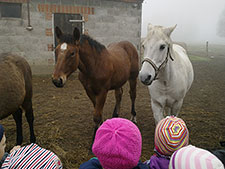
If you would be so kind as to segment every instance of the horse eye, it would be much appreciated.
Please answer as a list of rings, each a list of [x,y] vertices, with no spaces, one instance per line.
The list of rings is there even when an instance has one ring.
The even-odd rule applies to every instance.
[[[73,52],[72,51],[71,56],[75,55],[75,52]]]
[[[160,50],[164,50],[165,49],[165,45],[160,45]]]

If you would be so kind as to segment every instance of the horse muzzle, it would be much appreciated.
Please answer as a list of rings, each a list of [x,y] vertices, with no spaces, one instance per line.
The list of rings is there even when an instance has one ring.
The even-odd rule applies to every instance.
[[[152,77],[149,73],[149,75],[143,75],[139,74],[139,78],[141,82],[145,85],[147,85],[147,86],[152,84],[153,80],[152,81]]]
[[[53,84],[57,87],[60,88],[62,88],[64,86],[63,79],[61,78],[57,78],[59,79],[52,79]]]

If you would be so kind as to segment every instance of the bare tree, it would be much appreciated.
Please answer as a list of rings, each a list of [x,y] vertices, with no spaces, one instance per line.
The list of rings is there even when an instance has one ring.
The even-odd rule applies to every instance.
[[[224,9],[221,14],[218,22],[217,31],[217,35],[221,37],[225,37],[225,9]]]

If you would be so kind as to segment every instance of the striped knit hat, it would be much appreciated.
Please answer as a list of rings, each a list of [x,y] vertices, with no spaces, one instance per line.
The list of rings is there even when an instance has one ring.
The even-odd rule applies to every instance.
[[[8,155],[3,164],[1,169],[28,169],[26,168],[33,169],[40,169],[38,168],[45,169],[63,169],[62,164],[58,157],[52,152],[48,150],[42,148],[37,145],[32,143],[32,144],[25,146],[15,151]]]
[[[155,131],[155,147],[156,151],[162,155],[170,156],[172,153],[180,148],[185,146],[188,145],[189,141],[189,133],[185,123],[182,119],[172,116],[167,116],[167,117],[161,120],[157,125]]]
[[[208,151],[200,148],[195,147],[195,146],[190,145],[185,147],[184,147],[174,152],[170,160],[169,169],[224,169],[224,167],[221,161],[214,155]]]

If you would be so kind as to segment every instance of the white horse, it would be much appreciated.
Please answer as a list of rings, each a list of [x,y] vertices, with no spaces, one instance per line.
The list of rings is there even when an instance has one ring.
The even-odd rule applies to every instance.
[[[190,88],[193,81],[194,75],[193,68],[191,63],[184,48],[183,48],[177,44],[173,44],[170,36],[176,26],[168,28],[163,27],[159,26],[148,25],[148,33],[146,38],[143,43],[144,53],[144,58],[142,62],[142,67],[139,73],[139,78],[142,83],[148,86],[149,91],[151,98],[151,105],[156,125],[164,116],[165,108],[168,107],[168,115],[173,115],[177,116],[182,106],[184,98],[187,92]]]

